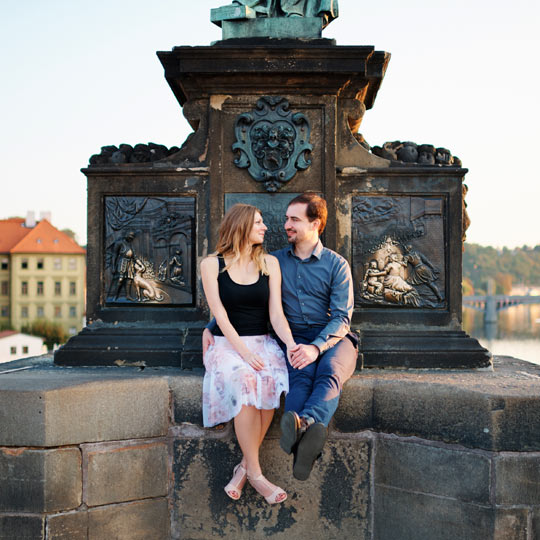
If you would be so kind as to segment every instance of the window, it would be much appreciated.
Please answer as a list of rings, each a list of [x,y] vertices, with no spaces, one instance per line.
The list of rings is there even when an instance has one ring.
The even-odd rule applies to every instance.
[[[55,306],[54,311],[54,317],[57,318],[61,318],[62,316],[61,310],[61,306]]]
[[[21,269],[28,269],[28,259],[22,259],[21,264]]]
[[[1,309],[1,317],[9,317],[9,306],[2,306]]]
[[[28,283],[27,281],[23,281],[22,283],[21,281],[21,295],[28,295]]]
[[[60,281],[56,281],[55,283],[54,294],[57,296],[61,295],[61,283]]]
[[[74,258],[70,258],[68,261],[68,269],[71,270],[76,270],[77,268],[77,260]]]
[[[74,318],[77,317],[77,311],[76,306],[70,306],[69,311],[69,316],[70,318]]]
[[[43,318],[44,316],[44,307],[42,306],[37,306],[36,313],[37,317],[39,318]]]
[[[22,345],[22,353],[24,354],[28,354],[29,350],[29,348],[30,347]]]
[[[9,282],[7,281],[2,281],[1,284],[1,289],[0,294],[4,296],[7,296],[9,293]]]
[[[21,309],[21,318],[28,318],[28,306],[22,306]]]
[[[2,259],[2,260],[0,264],[0,269],[3,270],[8,270],[9,266],[8,259]]]
[[[11,348],[10,346],[10,354],[13,355],[17,354],[17,350],[16,346],[12,346]]]
[[[44,268],[44,260],[42,259],[38,259],[37,264],[37,269],[41,270],[42,269]]]
[[[62,268],[62,260],[59,258],[55,258],[53,261],[53,266],[54,270],[61,270]]]
[[[76,295],[76,282],[72,281],[71,280],[69,290],[69,294],[72,296]]]
[[[37,294],[38,296],[42,296],[44,293],[44,282],[42,281],[38,281],[37,284]]]

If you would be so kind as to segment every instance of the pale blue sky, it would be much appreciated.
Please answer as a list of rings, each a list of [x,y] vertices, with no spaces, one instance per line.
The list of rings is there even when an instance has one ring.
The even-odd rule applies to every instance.
[[[86,181],[80,170],[103,145],[152,141],[170,146],[181,145],[190,130],[163,76],[163,70],[155,52],[179,45],[207,45],[220,38],[220,30],[209,22],[209,9],[227,3],[219,0],[97,0],[90,1],[28,0],[3,5],[0,35],[2,81],[0,93],[2,170],[3,195],[0,199],[0,217],[26,214],[26,210],[51,211],[53,225],[75,229],[82,244],[86,241]],[[335,38],[340,45],[372,45],[393,55],[374,108],[367,112],[360,130],[371,145],[399,139],[448,147],[470,171],[465,179],[470,189],[468,201],[472,224],[467,237],[472,242],[502,246],[540,245],[540,180],[538,170],[540,139],[540,86],[538,73],[540,13],[537,0],[428,2],[424,0],[369,2],[358,0],[340,0],[340,17],[325,30],[324,37]]]

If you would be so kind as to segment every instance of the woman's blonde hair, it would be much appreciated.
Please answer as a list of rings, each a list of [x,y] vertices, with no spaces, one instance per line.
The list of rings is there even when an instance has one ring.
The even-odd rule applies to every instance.
[[[226,213],[220,225],[218,241],[214,255],[220,254],[225,257],[232,257],[232,260],[225,266],[224,271],[226,270],[239,260],[242,252],[249,244],[249,236],[253,227],[256,213],[262,214],[260,210],[254,206],[246,204],[238,203],[230,208]],[[253,245],[251,253],[251,258],[259,271],[265,275],[269,273],[266,265],[265,256],[265,251],[261,243],[260,245]]]

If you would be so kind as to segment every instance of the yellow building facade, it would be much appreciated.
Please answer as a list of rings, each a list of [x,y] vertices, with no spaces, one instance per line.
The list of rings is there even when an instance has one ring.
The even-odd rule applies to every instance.
[[[0,236],[11,228],[12,238],[16,243],[6,253],[5,238],[0,244],[0,322],[18,330],[36,320],[45,320],[60,324],[69,335],[74,335],[84,327],[85,305],[86,254],[84,249],[68,236],[55,228],[47,221],[43,220],[31,228],[23,224],[24,220],[18,218],[18,227],[13,226],[13,220],[0,220]],[[21,240],[16,237],[26,232]],[[7,226],[3,227],[7,222],[12,222]],[[26,229],[21,231],[19,227]]]

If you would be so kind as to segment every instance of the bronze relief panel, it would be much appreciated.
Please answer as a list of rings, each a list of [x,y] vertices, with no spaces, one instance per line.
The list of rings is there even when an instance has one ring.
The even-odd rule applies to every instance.
[[[352,197],[352,223],[353,245],[352,261],[355,287],[355,307],[397,307],[439,309],[447,307],[445,287],[446,280],[444,218],[445,199],[441,196],[386,196],[371,195]]]
[[[151,197],[135,196],[123,197],[107,196],[105,200],[104,286],[103,296],[107,305],[121,304],[142,305],[192,305],[194,297],[193,288],[193,270],[195,199],[191,197]]]

